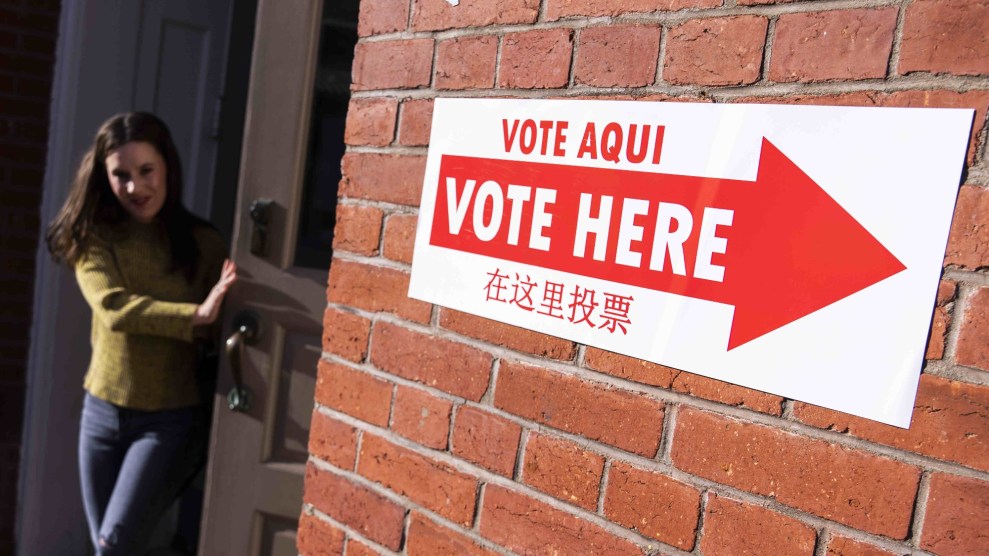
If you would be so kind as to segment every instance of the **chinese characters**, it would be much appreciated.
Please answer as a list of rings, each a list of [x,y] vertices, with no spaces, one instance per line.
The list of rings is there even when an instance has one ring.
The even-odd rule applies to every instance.
[[[485,302],[497,302],[513,305],[519,309],[546,317],[568,321],[575,325],[585,325],[593,329],[603,329],[612,334],[619,330],[625,336],[632,323],[628,314],[635,298],[604,291],[599,291],[582,287],[578,284],[565,284],[547,280],[540,284],[528,275],[513,273],[496,268],[493,272],[486,273],[488,280],[483,289],[485,293]]]

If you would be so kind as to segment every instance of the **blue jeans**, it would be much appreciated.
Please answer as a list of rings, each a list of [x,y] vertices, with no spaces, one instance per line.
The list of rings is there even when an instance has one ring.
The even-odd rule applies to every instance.
[[[189,443],[196,427],[199,408],[191,407],[158,411],[142,411],[119,407],[87,393],[84,400],[79,439],[79,458],[83,499],[92,541],[97,555],[144,554],[145,545],[160,517],[194,469],[189,469]]]

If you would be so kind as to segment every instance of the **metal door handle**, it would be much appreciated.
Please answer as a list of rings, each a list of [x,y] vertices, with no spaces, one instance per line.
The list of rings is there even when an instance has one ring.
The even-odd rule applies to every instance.
[[[251,345],[257,342],[260,335],[260,321],[256,313],[249,311],[243,311],[235,317],[233,323],[234,331],[225,343],[225,350],[229,361],[234,384],[227,396],[228,405],[230,410],[244,412],[249,410],[252,397],[250,390],[243,384],[242,373],[240,364],[244,344]]]

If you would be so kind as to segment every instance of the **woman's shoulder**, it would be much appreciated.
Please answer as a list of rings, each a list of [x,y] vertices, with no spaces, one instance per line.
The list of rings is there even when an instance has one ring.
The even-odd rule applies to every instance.
[[[146,245],[133,246],[130,236],[122,223],[96,223],[90,228],[81,242],[78,256],[72,266],[78,269],[79,265],[94,261],[104,261],[110,258],[114,259],[118,257],[121,251],[143,251],[148,249]]]
[[[122,229],[120,225],[105,223],[96,223],[91,228],[85,238],[81,252],[83,255],[92,250],[104,250],[111,249],[128,236]]]

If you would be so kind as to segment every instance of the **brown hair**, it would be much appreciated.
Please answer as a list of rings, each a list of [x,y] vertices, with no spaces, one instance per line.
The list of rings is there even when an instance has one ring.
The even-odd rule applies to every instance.
[[[188,211],[182,203],[182,170],[178,154],[167,126],[154,115],[142,111],[115,115],[102,124],[95,136],[91,147],[84,155],[74,178],[68,197],[57,215],[48,227],[45,237],[48,249],[56,261],[64,261],[73,266],[86,249],[96,227],[102,225],[114,226],[127,220],[128,216],[113,193],[108,180],[105,160],[112,151],[127,143],[136,141],[150,143],[163,158],[166,168],[166,198],[157,220],[169,240],[173,270],[183,269],[190,280],[195,273],[199,252],[191,228],[203,221]]]

